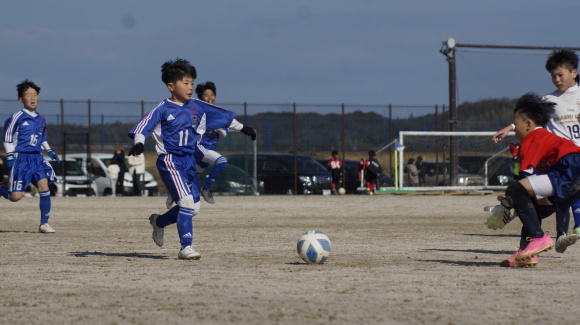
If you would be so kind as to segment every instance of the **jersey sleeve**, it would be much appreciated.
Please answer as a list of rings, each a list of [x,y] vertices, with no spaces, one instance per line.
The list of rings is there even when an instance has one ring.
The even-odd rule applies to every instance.
[[[212,130],[220,128],[228,129],[235,117],[235,113],[231,111],[224,109],[220,107],[209,104],[202,101],[196,101],[197,105],[202,108],[203,111],[206,116],[206,130]]]
[[[134,139],[136,134],[142,135],[146,138],[150,136],[153,132],[157,124],[162,120],[163,116],[163,111],[162,106],[159,106],[153,110],[142,117],[140,121],[129,131],[128,136],[132,139]]]
[[[18,118],[20,117],[21,113],[22,112],[20,112],[13,115],[5,121],[4,126],[4,132],[2,140],[5,143],[14,143],[14,135],[15,133],[18,129]]]

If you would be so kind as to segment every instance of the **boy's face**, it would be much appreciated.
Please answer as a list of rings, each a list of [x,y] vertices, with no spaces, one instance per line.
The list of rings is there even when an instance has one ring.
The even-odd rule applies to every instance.
[[[214,93],[211,89],[206,89],[203,93],[200,99],[201,100],[208,103],[213,104],[215,104],[215,101],[216,97]]]
[[[576,69],[571,71],[564,66],[560,66],[550,72],[553,83],[559,91],[564,91],[571,87],[573,87],[576,83],[575,79],[578,73]]]
[[[36,108],[38,104],[38,94],[36,90],[32,88],[28,88],[19,99],[19,101],[23,103],[24,107],[29,110],[34,111]]]
[[[521,141],[528,134],[535,129],[536,125],[533,121],[524,117],[520,114],[515,112],[514,117],[514,123],[515,127],[514,131],[517,139]]]
[[[186,76],[174,83],[168,83],[167,86],[168,90],[172,93],[172,101],[180,103],[184,103],[190,99],[193,93],[194,85],[194,79],[190,76]]]

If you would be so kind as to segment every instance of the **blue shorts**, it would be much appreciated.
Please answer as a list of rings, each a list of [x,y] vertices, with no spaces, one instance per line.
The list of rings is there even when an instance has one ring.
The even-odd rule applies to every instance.
[[[30,183],[36,186],[38,181],[44,179],[48,179],[48,184],[52,184],[56,181],[56,177],[54,171],[49,163],[45,161],[43,155],[39,153],[15,153],[15,159],[14,164],[10,171],[10,183],[9,187],[11,192],[24,192]]]
[[[188,195],[192,195],[195,203],[200,200],[200,196],[198,186],[197,174],[195,168],[195,160],[193,155],[189,155],[183,156],[171,154],[165,154],[159,156],[156,163],[160,176],[168,191],[175,202],[179,202],[180,199]]]
[[[545,173],[550,178],[554,191],[554,202],[558,203],[565,200],[571,199],[578,196],[580,187],[580,153],[572,153],[563,157]]]

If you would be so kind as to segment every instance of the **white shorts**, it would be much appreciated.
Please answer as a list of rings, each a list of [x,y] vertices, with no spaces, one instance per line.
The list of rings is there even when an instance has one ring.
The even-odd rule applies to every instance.
[[[548,175],[532,175],[527,177],[530,182],[536,198],[538,200],[550,197],[554,195],[554,190],[551,182]]]

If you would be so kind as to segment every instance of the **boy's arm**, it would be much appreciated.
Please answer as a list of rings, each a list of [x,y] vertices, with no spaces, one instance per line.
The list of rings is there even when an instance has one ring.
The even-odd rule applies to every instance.
[[[128,134],[128,136],[134,140],[134,146],[130,150],[128,154],[130,156],[139,155],[144,152],[144,143],[146,138],[152,133],[156,126],[161,120],[162,115],[162,111],[159,106],[144,116],[143,116],[141,120],[132,128]]]
[[[54,160],[58,163],[60,163],[60,160],[58,156],[50,147],[47,141],[43,141],[41,145],[44,150],[46,151],[50,158]]]
[[[257,136],[255,130],[252,128],[244,125],[238,121],[234,118],[232,122],[228,128],[231,130],[239,131],[245,134],[246,135],[251,137],[252,141],[255,141]]]
[[[512,124],[508,126],[499,131],[495,134],[493,135],[492,140],[493,141],[496,143],[500,142],[500,141],[508,135],[511,130],[512,132],[515,128],[514,124]]]

